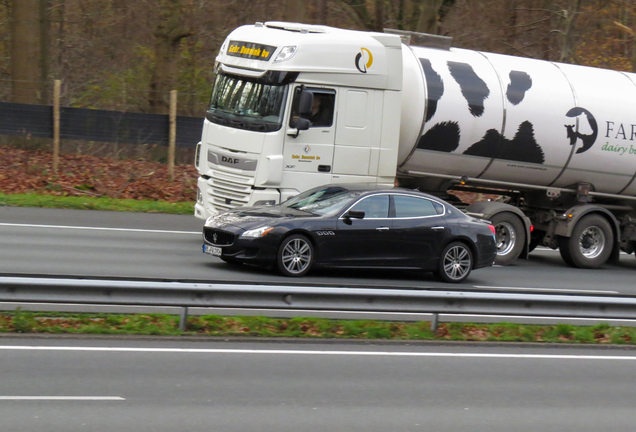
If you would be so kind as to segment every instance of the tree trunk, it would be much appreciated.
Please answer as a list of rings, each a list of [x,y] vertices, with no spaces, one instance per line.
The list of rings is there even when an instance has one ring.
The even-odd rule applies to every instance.
[[[11,27],[11,53],[12,101],[18,103],[29,103],[36,104],[40,102],[42,97],[41,86],[40,39],[40,0],[20,0],[13,1]]]
[[[303,23],[305,20],[305,4],[303,0],[284,0],[284,20],[290,22],[294,22]]]
[[[575,26],[575,22],[580,12],[581,4],[582,0],[569,0],[568,9],[563,11],[564,17],[564,25],[559,62],[571,62],[573,58],[573,52],[574,52],[572,40]]]
[[[155,38],[155,62],[150,87],[149,105],[151,113],[167,113],[169,106],[169,91],[177,88],[180,40],[193,34],[187,31],[181,19],[182,15],[182,6],[180,0],[159,0],[158,19],[154,34]]]
[[[41,92],[40,97],[41,103],[48,103],[49,99],[49,76],[50,54],[50,26],[51,22],[50,17],[50,0],[40,0],[39,19],[39,30],[40,42],[39,40],[40,52]]]

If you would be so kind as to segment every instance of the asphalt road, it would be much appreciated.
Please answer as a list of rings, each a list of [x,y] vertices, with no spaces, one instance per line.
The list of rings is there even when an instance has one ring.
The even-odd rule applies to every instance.
[[[573,269],[564,264],[558,252],[546,249],[535,251],[528,260],[520,260],[507,267],[495,267],[474,271],[465,283],[459,285],[445,284],[437,281],[431,274],[399,271],[384,271],[328,270],[316,271],[299,280],[283,277],[265,269],[246,266],[232,266],[201,252],[201,221],[191,216],[46,209],[0,207],[0,274],[132,278],[149,278],[163,280],[181,280],[246,282],[284,284],[299,284],[378,287],[397,287],[488,290],[514,292],[581,293],[635,295],[636,258],[622,254],[619,264],[607,264],[603,268],[592,270]]]
[[[108,341],[0,338],[0,416],[3,432],[43,431],[58,432],[123,430],[148,431],[321,431],[377,432],[396,431],[455,431],[488,432],[633,430],[636,351],[612,349],[432,345],[323,343],[319,344],[196,342]]]

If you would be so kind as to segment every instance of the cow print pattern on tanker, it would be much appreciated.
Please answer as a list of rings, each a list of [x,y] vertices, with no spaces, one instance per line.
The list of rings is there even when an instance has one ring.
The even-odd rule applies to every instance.
[[[535,138],[533,124],[526,120],[520,124],[513,139],[509,139],[502,135],[495,129],[488,129],[481,140],[471,145],[463,154],[474,156],[540,164],[545,163],[545,154]],[[485,81],[480,78],[469,64],[457,62],[447,61],[447,65],[452,77],[459,85],[463,96],[468,103],[468,110],[473,117],[481,117],[485,111],[484,102],[491,93]],[[439,122],[426,131],[420,138],[417,145],[417,149],[447,152],[453,152],[458,148],[461,134],[461,127],[458,121],[447,120]],[[420,59],[427,82],[428,98],[428,109],[426,117],[426,123],[434,116],[444,92],[444,83],[441,75],[435,71],[428,59]],[[527,92],[532,86],[532,78],[524,71],[511,71],[509,75],[510,81],[506,89],[506,98],[512,105],[517,106],[523,101]]]

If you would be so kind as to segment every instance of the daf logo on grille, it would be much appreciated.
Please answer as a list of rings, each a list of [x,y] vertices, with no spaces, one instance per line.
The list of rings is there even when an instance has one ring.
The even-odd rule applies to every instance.
[[[213,239],[213,243],[215,243],[216,245],[218,237],[217,233],[214,233],[212,239]]]

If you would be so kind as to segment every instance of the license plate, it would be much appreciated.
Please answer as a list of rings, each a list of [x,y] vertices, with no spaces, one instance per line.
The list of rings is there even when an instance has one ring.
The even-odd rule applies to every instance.
[[[222,254],[222,249],[218,247],[203,245],[203,252],[215,256],[221,256]]]

